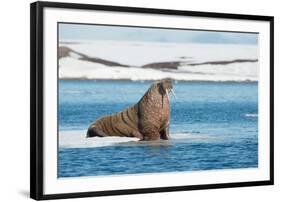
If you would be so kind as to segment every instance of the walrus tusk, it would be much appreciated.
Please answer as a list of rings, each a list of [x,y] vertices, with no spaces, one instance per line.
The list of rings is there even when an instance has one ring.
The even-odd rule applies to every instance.
[[[170,91],[174,97],[176,100],[177,98],[173,90],[171,88]]]
[[[167,89],[166,88],[166,92],[169,103],[170,102],[169,93]]]

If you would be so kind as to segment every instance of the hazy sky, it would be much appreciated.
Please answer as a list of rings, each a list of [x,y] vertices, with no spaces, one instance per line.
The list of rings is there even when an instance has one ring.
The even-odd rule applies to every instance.
[[[258,34],[246,33],[219,32],[205,31],[183,30],[151,28],[133,27],[108,26],[94,25],[71,24],[59,24],[59,41],[70,40],[113,40],[142,41],[157,42],[200,43],[217,43],[224,44],[222,43],[233,44],[258,44]]]

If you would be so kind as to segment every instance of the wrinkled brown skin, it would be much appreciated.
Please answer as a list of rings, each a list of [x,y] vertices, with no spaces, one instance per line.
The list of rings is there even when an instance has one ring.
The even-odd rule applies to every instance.
[[[136,137],[142,140],[157,140],[161,139],[168,140],[169,134],[170,106],[169,100],[165,90],[166,89],[172,88],[172,83],[170,79],[164,79],[153,83],[145,94],[138,103],[120,112],[107,116],[102,117],[95,122],[91,124],[89,128],[88,127],[87,137],[96,137],[94,136],[102,137],[111,136],[132,137]]]

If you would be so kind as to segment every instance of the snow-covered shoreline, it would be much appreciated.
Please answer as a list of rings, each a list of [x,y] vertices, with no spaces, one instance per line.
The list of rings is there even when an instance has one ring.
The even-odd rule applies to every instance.
[[[95,41],[86,43],[59,43],[59,79],[85,79],[108,80],[156,80],[168,77],[175,80],[186,81],[234,81],[238,82],[253,81],[258,81],[258,46],[254,45],[213,44],[190,44],[162,43],[101,41]]]

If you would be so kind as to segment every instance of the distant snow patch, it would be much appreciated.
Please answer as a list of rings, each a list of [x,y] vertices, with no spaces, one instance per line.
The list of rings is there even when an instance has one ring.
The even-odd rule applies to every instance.
[[[245,114],[245,117],[258,117],[258,114]]]

